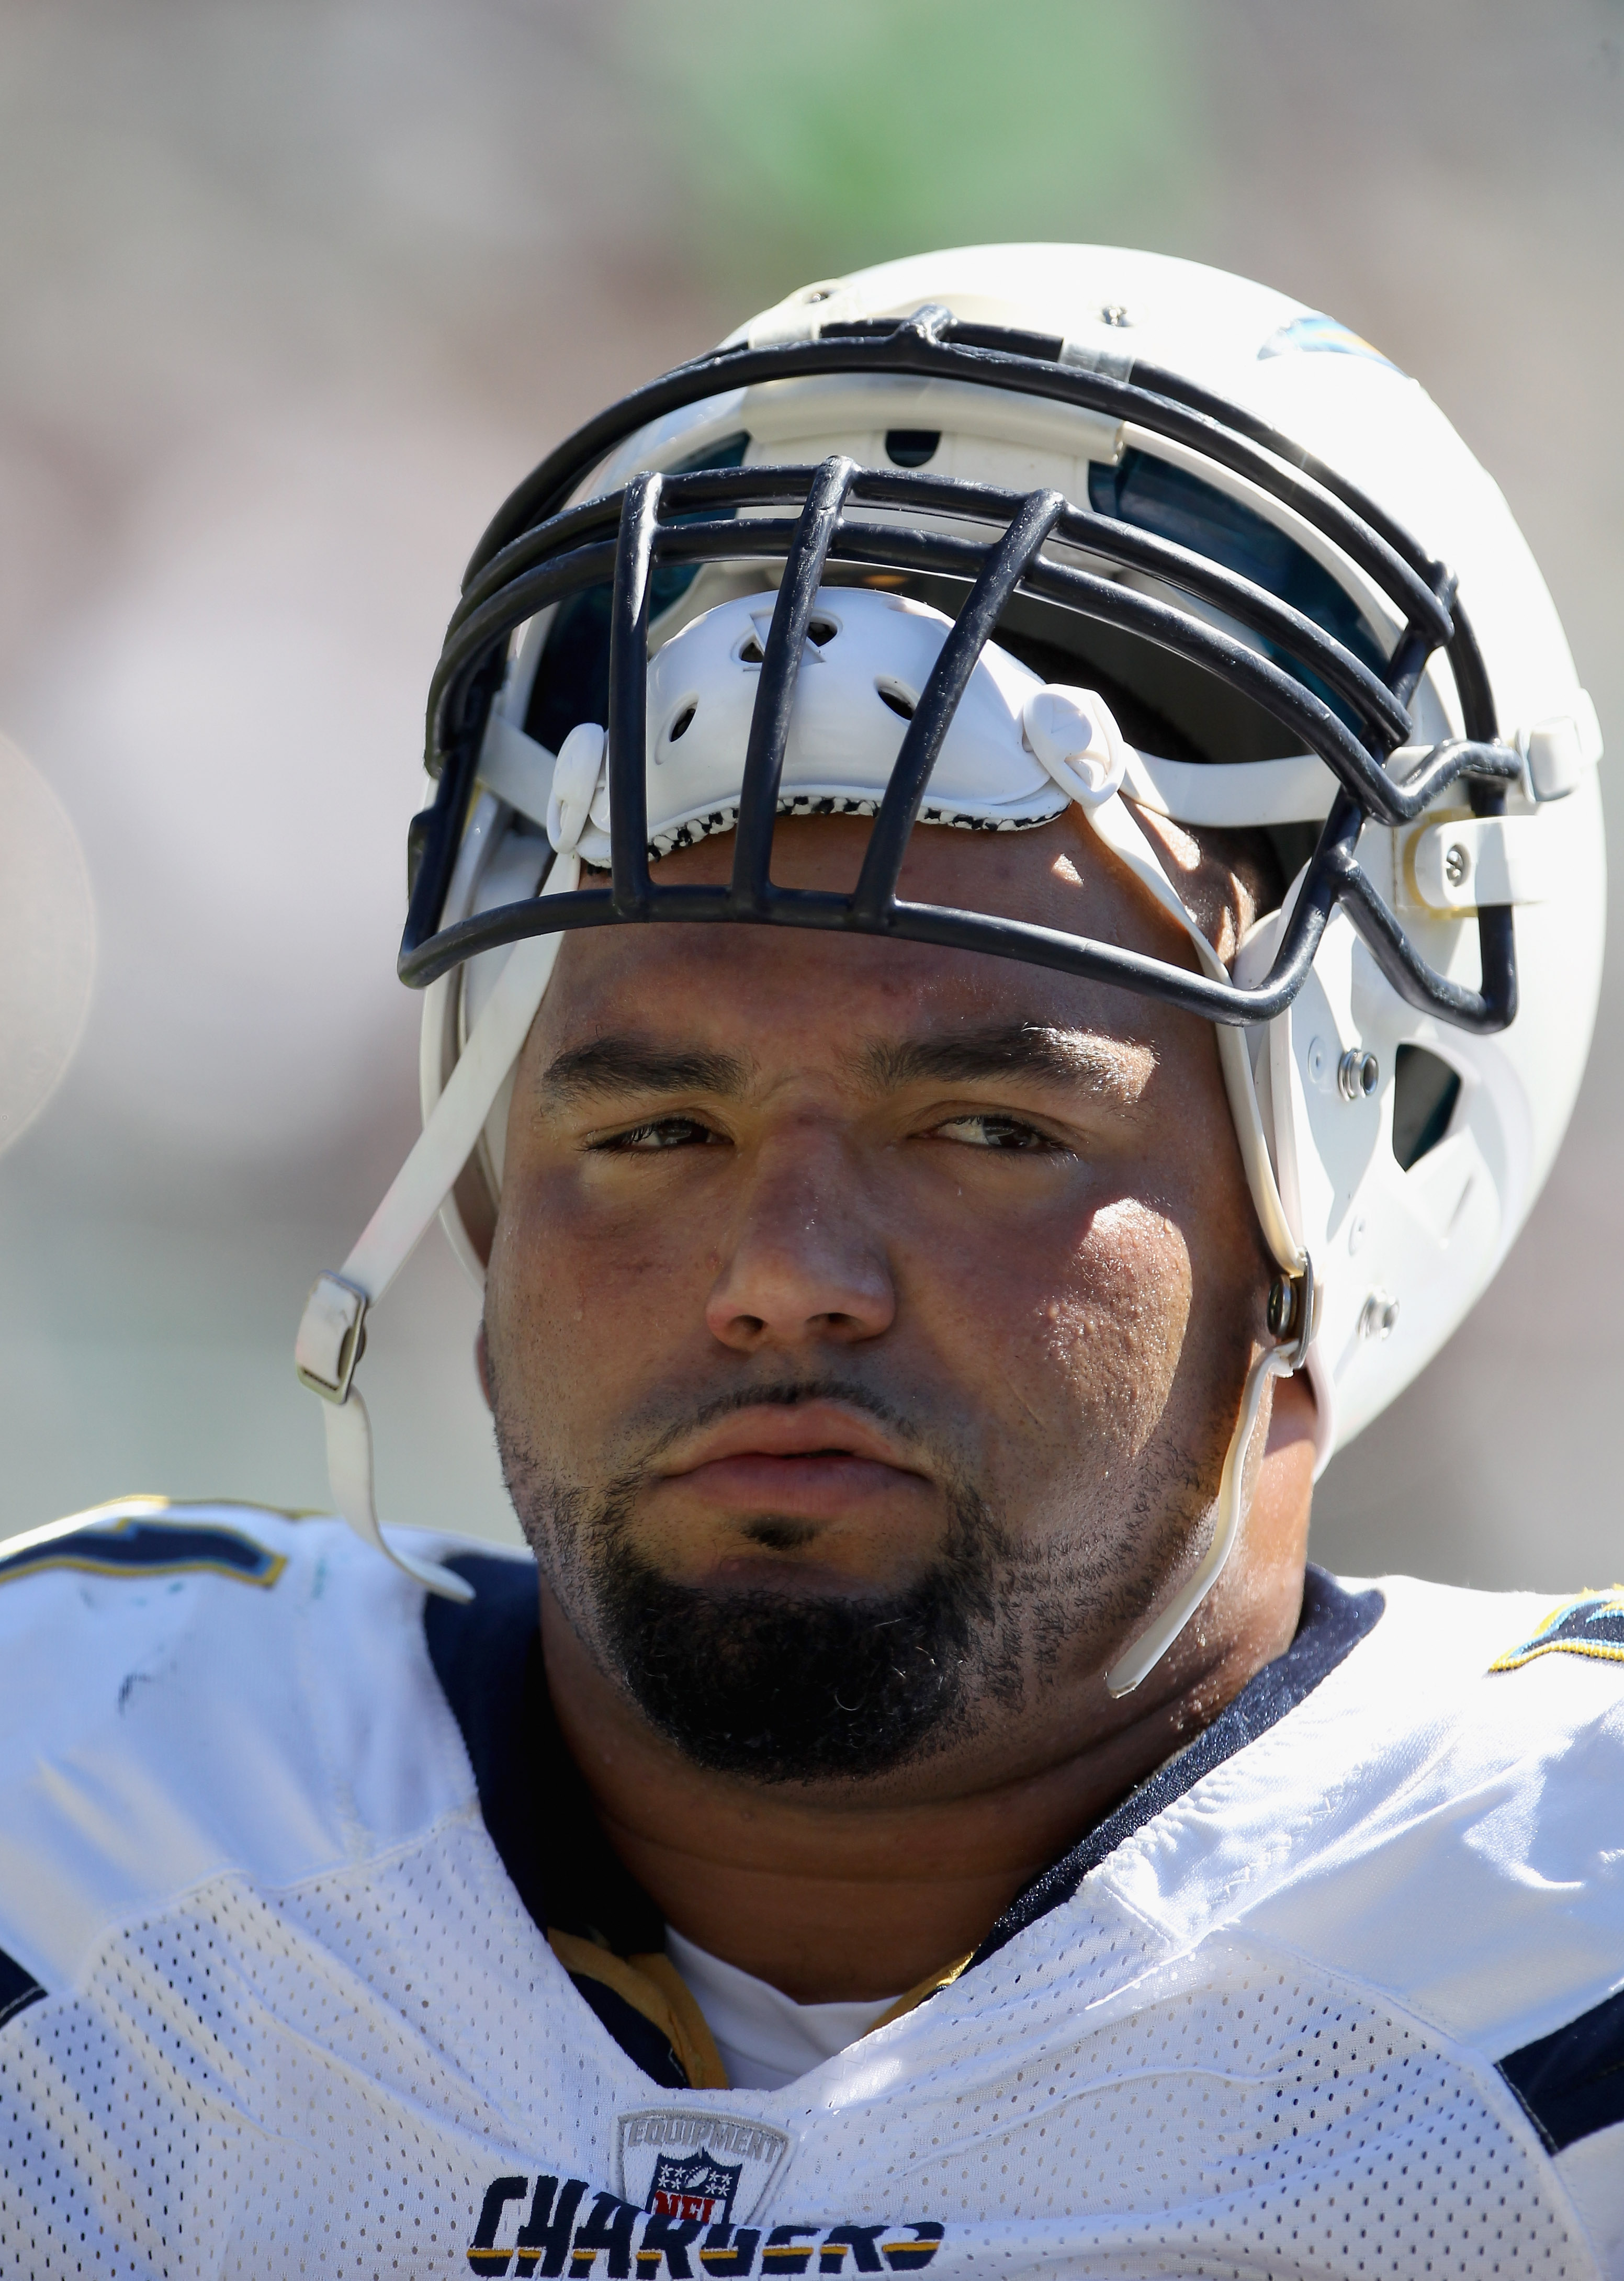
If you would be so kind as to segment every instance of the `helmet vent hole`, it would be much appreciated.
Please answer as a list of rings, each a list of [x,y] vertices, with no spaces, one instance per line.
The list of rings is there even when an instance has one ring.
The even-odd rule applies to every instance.
[[[889,679],[876,680],[876,691],[883,703],[893,713],[904,720],[911,720],[916,711],[916,700],[901,684]]]
[[[808,629],[808,638],[815,646],[821,648],[834,639],[839,630],[835,623],[830,619],[815,617],[809,622]]]
[[[1424,1048],[1406,1044],[1397,1047],[1394,1078],[1392,1146],[1395,1158],[1406,1172],[1446,1138],[1462,1088],[1460,1076],[1440,1057]]]
[[[934,456],[940,443],[940,431],[908,429],[894,429],[887,431],[885,440],[887,456],[894,465],[909,468],[918,468],[927,464]]]
[[[697,704],[692,700],[684,705],[672,722],[668,732],[668,741],[674,744],[684,736],[697,715]]]
[[[758,665],[762,662],[763,652],[762,644],[758,637],[752,631],[743,641],[737,653],[739,661],[746,665]]]

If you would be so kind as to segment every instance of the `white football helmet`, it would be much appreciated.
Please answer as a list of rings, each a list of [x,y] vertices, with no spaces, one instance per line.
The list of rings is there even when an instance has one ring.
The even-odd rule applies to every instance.
[[[1025,958],[1160,995],[1212,1019],[1258,1221],[1279,1266],[1269,1351],[1248,1382],[1207,1553],[1110,1682],[1135,1685],[1211,1588],[1240,1524],[1245,1454],[1267,1373],[1306,1366],[1316,1395],[1321,1465],[1411,1380],[1481,1295],[1527,1214],[1561,1140],[1581,1073],[1599,989],[1605,892],[1597,724],[1543,580],[1500,493],[1419,385],[1342,327],[1271,290],[1191,263],[1108,248],[1017,245],[925,255],[803,289],[701,359],[641,389],[561,445],[508,500],[475,554],[431,692],[427,761],[438,796],[414,824],[402,978],[424,989],[421,1140],[343,1271],[318,1280],[299,1334],[299,1375],[325,1399],[337,1505],[379,1546],[365,1411],[352,1383],[365,1316],[438,1209],[469,1273],[482,1280],[499,1197],[510,1072],[570,926],[667,919],[851,928]],[[912,824],[1009,831],[1045,822],[1071,802],[1187,932],[1200,971],[998,919],[897,903],[894,882]],[[1134,811],[1267,833],[1290,886],[1225,970],[1188,913]],[[777,814],[875,814],[862,882],[849,898],[778,890],[768,872]],[[656,885],[647,859],[708,832],[738,829],[730,887]],[[466,1589],[445,1573],[408,1562],[434,1589]]]

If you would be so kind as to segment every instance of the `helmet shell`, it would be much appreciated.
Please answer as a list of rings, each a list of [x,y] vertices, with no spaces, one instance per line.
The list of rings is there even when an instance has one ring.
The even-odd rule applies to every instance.
[[[1420,386],[1335,321],[1267,288],[1192,262],[1109,247],[1014,244],[924,254],[800,289],[731,336],[757,345],[810,336],[825,326],[946,306],[958,321],[1063,336],[1066,356],[1109,371],[1157,366],[1251,411],[1361,489],[1454,574],[1486,664],[1501,737],[1527,757],[1502,830],[1485,836],[1458,800],[1400,831],[1367,825],[1358,852],[1426,958],[1465,983],[1478,981],[1473,878],[1489,902],[1514,897],[1520,1010],[1504,1032],[1482,1037],[1416,1011],[1397,995],[1340,913],[1292,1009],[1249,1036],[1264,1133],[1292,1229],[1311,1256],[1321,1298],[1310,1365],[1319,1401],[1322,1464],[1416,1377],[1484,1289],[1527,1216],[1561,1142],[1583,1070],[1600,987],[1605,889],[1597,727],[1548,592],[1502,494]],[[772,382],[693,405],[634,435],[595,472],[582,495],[610,491],[637,470],[703,464],[706,448],[742,437],[745,464],[808,463],[838,451],[875,468],[926,450],[931,471],[1023,490],[1048,485],[1086,503],[1097,474],[1148,452],[1272,523],[1340,586],[1376,647],[1389,651],[1400,630],[1393,607],[1330,540],[1240,476],[1091,410],[960,383],[866,374]],[[489,788],[473,813],[445,911],[450,919],[531,893],[550,853],[536,827]],[[425,1009],[421,1085],[428,1114],[507,954],[498,950],[431,986]],[[445,1216],[460,1256],[481,1276],[499,1187],[505,1091]],[[550,630],[544,615],[517,646],[487,734],[487,787],[503,780],[499,751],[519,738],[549,767],[553,755],[522,735],[531,684]],[[705,570],[653,633],[679,656],[713,615],[731,639],[751,620],[751,598]],[[1461,734],[1462,706],[1446,656],[1435,654],[1411,705],[1419,738]],[[1264,972],[1281,918],[1274,914],[1242,948],[1237,979]],[[899,613],[897,656],[875,666],[907,681],[919,628]],[[686,693],[673,684],[651,707],[651,736],[670,730]],[[1248,823],[1243,791],[1221,822]],[[1465,864],[1466,884],[1452,901],[1450,875]]]

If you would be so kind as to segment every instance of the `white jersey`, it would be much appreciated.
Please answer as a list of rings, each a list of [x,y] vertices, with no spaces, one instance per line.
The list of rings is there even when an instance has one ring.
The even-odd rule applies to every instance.
[[[1294,1647],[1015,1904],[966,1968],[798,2080],[774,2090],[730,2090],[646,1902],[608,1856],[547,1718],[529,1558],[432,1539],[479,1587],[470,1608],[432,1602],[335,1524],[144,1500],[0,1549],[0,2268],[30,2277],[523,2276],[614,2281],[763,2281],[763,2277],[1255,2276],[1624,2277],[1624,1597],[1590,1595],[1565,1607],[1415,1583],[1342,1586],[1312,1573]]]

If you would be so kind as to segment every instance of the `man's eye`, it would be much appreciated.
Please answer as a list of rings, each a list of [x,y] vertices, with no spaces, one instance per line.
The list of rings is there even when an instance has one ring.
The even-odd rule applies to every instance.
[[[976,1148],[1002,1150],[1053,1151],[1059,1145],[1035,1127],[1008,1114],[991,1112],[963,1115],[950,1119],[933,1128],[934,1136]]]
[[[722,1137],[696,1119],[684,1117],[671,1117],[647,1121],[591,1144],[594,1150],[624,1153],[661,1151],[717,1142]]]

